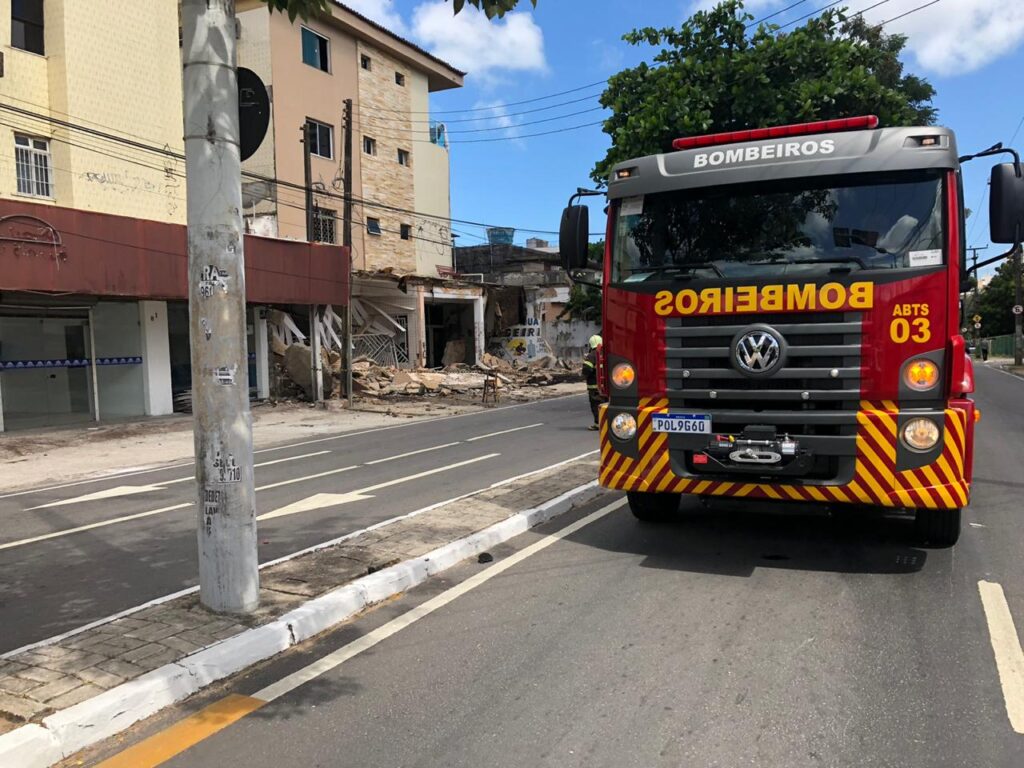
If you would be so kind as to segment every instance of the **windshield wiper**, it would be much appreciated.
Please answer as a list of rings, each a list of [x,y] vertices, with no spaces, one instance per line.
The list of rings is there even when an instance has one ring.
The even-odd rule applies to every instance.
[[[689,277],[693,277],[692,271],[703,269],[710,269],[719,277],[726,277],[719,267],[712,262],[701,262],[703,263],[683,264],[668,264],[632,269],[630,275],[647,272],[654,273],[659,273],[676,270],[681,271],[689,270],[692,273],[684,276]]]

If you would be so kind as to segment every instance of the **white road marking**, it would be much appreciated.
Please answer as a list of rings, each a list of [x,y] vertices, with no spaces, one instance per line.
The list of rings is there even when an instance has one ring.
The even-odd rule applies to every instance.
[[[23,510],[28,511],[58,507],[143,493],[164,490],[166,486],[195,480],[194,476],[188,476],[150,485],[119,486],[93,493],[43,504]],[[331,453],[330,449],[311,453],[264,462],[253,465],[257,468]]]
[[[0,544],[0,550],[9,549],[94,529],[147,517],[171,511],[192,507],[195,502],[188,502],[175,505],[98,522],[53,532],[17,541]]]
[[[543,426],[543,423],[537,423],[529,425],[513,428],[481,435],[466,439],[466,442],[472,442],[497,436],[534,428]]]
[[[413,474],[408,476],[397,478],[374,485],[341,494],[317,494],[308,498],[256,517],[258,521],[276,518],[321,508],[334,506],[361,500],[372,498],[372,492],[424,477],[448,471],[461,467],[500,456],[500,453],[492,453],[460,462]]]
[[[107,499],[117,498],[153,491],[165,490],[164,485],[136,485],[132,486],[119,486],[72,498],[52,502],[28,508],[22,511],[32,511]]]
[[[1003,589],[999,583],[984,581],[977,582],[985,614],[1005,704],[1011,726],[1016,733],[1024,735],[1024,654]]]
[[[371,648],[402,630],[497,576],[528,558],[625,505],[625,499],[618,499],[610,504],[524,548],[483,571],[476,574],[441,594],[425,602],[317,661],[254,693],[252,697],[268,702],[273,701],[339,666],[348,660]]]
[[[406,423],[353,432],[342,432],[326,437],[292,443],[256,450],[254,454],[276,451],[334,440],[345,439],[385,431],[479,415],[501,411],[534,406],[563,399],[582,397],[584,393],[563,395],[527,403],[493,407],[488,409],[432,418],[417,419]],[[115,479],[185,467],[194,466],[194,462],[176,463],[132,471],[116,470],[91,478],[49,486],[33,488],[4,494],[0,494],[0,500]]]
[[[256,487],[255,490],[259,491],[271,489],[319,478],[333,475],[357,469],[359,465],[350,465],[352,466],[343,467],[314,474],[307,476],[303,476]]]
[[[371,461],[365,462],[366,466],[374,465],[404,458],[411,456],[451,447],[462,444],[462,440],[409,452]]]
[[[504,486],[525,478],[562,466],[598,453],[597,449],[517,476],[509,477],[486,486],[371,525],[366,527],[259,564],[260,569],[274,566],[323,549],[330,548],[368,533],[420,515],[446,505],[478,494],[486,490]],[[44,639],[0,654],[0,660],[5,660],[37,648],[56,644],[91,629],[134,614],[151,607],[198,592],[199,586],[193,586],[170,594],[162,596],[67,631],[59,635]]]

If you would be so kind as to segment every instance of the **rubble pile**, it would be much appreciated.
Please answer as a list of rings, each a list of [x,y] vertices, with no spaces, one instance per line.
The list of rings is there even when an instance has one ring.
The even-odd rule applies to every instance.
[[[486,381],[491,380],[498,391],[529,387],[548,386],[564,382],[580,380],[580,369],[566,360],[547,358],[519,367],[505,360],[485,353],[479,365],[471,366],[464,363],[452,363],[440,369],[416,369],[410,370],[381,366],[363,357],[353,362],[353,385],[356,393],[373,397],[406,396],[439,396],[482,394]]]

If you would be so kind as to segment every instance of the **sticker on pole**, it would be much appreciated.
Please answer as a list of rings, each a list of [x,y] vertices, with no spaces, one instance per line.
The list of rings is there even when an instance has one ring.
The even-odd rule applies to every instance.
[[[1015,305],[1012,309],[1013,315],[1019,315],[1024,314],[1024,306],[1020,305]]]

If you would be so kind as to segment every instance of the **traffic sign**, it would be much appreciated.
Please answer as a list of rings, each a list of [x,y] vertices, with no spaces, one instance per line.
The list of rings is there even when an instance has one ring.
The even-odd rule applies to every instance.
[[[1024,306],[1020,305],[1015,305],[1012,310],[1014,315],[1019,315],[1024,314]]]
[[[980,322],[976,322],[974,325],[975,330],[976,329],[980,329],[982,327]]]
[[[983,317],[978,314],[975,314],[972,319],[976,323],[980,323]]]
[[[269,94],[265,85],[256,73],[240,66],[237,70],[240,141],[240,154],[242,162],[252,156],[260,146],[268,130],[270,117]]]

